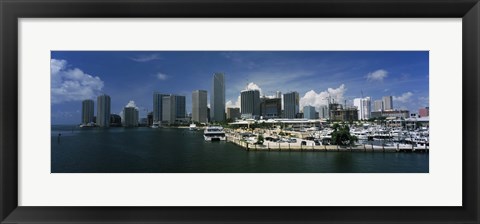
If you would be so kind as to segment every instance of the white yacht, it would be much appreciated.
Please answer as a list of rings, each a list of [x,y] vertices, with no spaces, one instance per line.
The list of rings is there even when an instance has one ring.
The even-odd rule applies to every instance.
[[[191,125],[190,123],[189,130],[193,131],[197,130],[197,128],[196,124],[192,123]]]
[[[151,127],[152,128],[159,128],[160,127],[159,123],[155,122],[154,122]]]
[[[223,129],[223,127],[219,126],[209,126],[211,127],[207,127],[204,132],[204,137],[205,141],[225,141],[226,139],[225,133]]]

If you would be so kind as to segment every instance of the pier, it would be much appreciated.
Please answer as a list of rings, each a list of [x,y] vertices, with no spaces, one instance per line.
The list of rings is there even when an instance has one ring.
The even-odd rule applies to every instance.
[[[332,152],[420,152],[429,153],[429,146],[421,147],[405,146],[401,146],[398,144],[394,146],[382,146],[370,144],[364,144],[352,146],[326,145],[317,145],[312,141],[307,140],[299,139],[295,143],[283,142],[276,142],[264,141],[263,144],[257,144],[243,140],[243,139],[231,134],[227,134],[226,141],[237,145],[248,151],[284,151],[288,152],[293,151],[301,152],[299,151]]]

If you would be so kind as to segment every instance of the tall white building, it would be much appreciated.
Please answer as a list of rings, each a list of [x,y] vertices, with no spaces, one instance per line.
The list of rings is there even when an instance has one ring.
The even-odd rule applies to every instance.
[[[103,127],[109,127],[110,125],[111,104],[111,99],[109,95],[104,94],[97,97],[97,115],[96,122],[98,126]]]
[[[207,105],[207,91],[205,90],[196,90],[192,92],[192,120],[198,122],[202,123],[206,123],[208,122],[207,111],[208,110]]]
[[[374,103],[374,110],[375,112],[382,111],[384,110],[383,101],[381,100],[375,100]]]
[[[360,119],[365,120],[370,118],[371,110],[371,99],[370,97],[367,97],[363,98],[355,98],[353,102],[354,104],[354,106],[356,106],[358,110],[358,119]]]
[[[393,110],[393,97],[391,96],[385,96],[382,98],[383,102],[383,108],[385,111],[392,110]]]
[[[216,122],[220,122],[225,120],[225,83],[224,74],[222,73],[214,73],[212,81],[212,91],[210,97],[210,102],[211,110],[210,114],[211,118],[211,121]]]

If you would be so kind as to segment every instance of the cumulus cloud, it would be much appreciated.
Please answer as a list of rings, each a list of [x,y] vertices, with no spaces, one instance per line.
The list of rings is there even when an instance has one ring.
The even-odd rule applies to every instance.
[[[308,91],[300,100],[300,107],[302,108],[305,106],[313,106],[317,108],[317,109],[321,107],[320,106],[329,104],[328,103],[328,99],[329,97],[336,102],[342,102],[344,98],[344,95],[347,89],[344,84],[343,84],[336,88],[329,88],[325,91],[323,91],[319,93],[317,93],[313,90]]]
[[[169,77],[167,75],[162,73],[158,73],[157,75],[156,73],[156,77],[160,80],[165,80]]]
[[[262,89],[259,87],[260,86],[252,82],[251,82],[246,86],[245,90],[259,90],[261,96],[262,93]]]
[[[405,92],[407,93],[404,93],[400,96],[393,96],[393,100],[399,102],[404,103],[408,102],[413,95],[413,93],[409,92]]]
[[[132,107],[138,109],[138,108],[133,100],[130,100],[125,107]]]
[[[138,62],[150,62],[148,61],[158,60],[162,58],[157,54],[151,54],[149,55],[141,55],[134,57],[131,58],[131,60]]]
[[[236,101],[232,100],[228,100],[226,103],[226,108],[240,108],[240,105],[241,99],[240,95],[238,96]]]
[[[386,70],[380,69],[378,70],[377,70],[368,74],[367,76],[367,80],[370,81],[382,81],[388,76],[388,72]]]
[[[51,59],[51,102],[54,104],[65,102],[73,101],[77,101],[94,98],[97,95],[103,90],[104,82],[97,76],[93,76],[83,72],[80,68],[68,68],[68,62],[65,60]]]

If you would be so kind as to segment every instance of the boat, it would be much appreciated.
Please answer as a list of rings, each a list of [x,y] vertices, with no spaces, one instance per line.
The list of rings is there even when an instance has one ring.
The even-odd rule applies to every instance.
[[[192,123],[191,125],[190,123],[189,130],[193,131],[197,130],[197,128],[196,124]]]
[[[204,132],[204,137],[205,141],[225,141],[226,139],[225,133],[223,129],[223,127],[219,126],[209,126],[211,127],[207,127]]]
[[[159,128],[159,126],[160,128],[159,123],[155,122],[152,124],[153,125],[149,127],[154,128]]]

